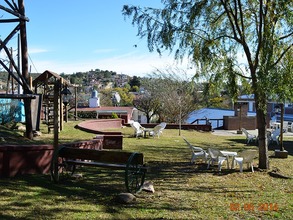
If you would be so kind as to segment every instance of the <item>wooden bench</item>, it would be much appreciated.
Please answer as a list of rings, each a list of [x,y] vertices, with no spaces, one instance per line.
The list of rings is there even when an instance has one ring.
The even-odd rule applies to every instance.
[[[118,170],[125,170],[125,185],[128,192],[138,192],[143,184],[144,184],[145,176],[147,169],[144,163],[143,158],[143,154],[141,153],[113,150],[103,150],[83,149],[65,146],[60,146],[58,150],[54,152],[51,165],[51,175],[54,182],[58,182],[60,174],[65,169],[71,166],[72,168],[72,175],[76,169],[77,165],[85,166],[89,166],[100,167]]]

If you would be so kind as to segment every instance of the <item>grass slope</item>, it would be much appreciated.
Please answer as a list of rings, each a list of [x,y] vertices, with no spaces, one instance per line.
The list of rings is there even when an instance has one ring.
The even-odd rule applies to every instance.
[[[147,174],[147,181],[153,182],[155,193],[140,192],[137,196],[137,201],[133,204],[118,204],[115,199],[116,195],[125,191],[123,172],[97,168],[82,168],[77,171],[83,174],[83,179],[65,178],[58,184],[52,183],[49,175],[34,175],[20,176],[9,179],[0,179],[0,219],[291,219],[293,215],[293,186],[292,179],[272,178],[267,172],[256,169],[255,174],[246,169],[241,174],[238,167],[234,170],[223,169],[221,173],[217,172],[216,166],[206,171],[206,165],[200,162],[189,164],[191,154],[182,137],[178,136],[178,130],[165,130],[160,138],[142,138],[136,139],[131,136],[133,132],[131,128],[123,128],[123,150],[143,152],[147,164],[151,170]],[[212,133],[207,133],[183,130],[180,134],[193,144],[206,149],[211,146],[221,149],[236,151],[257,147],[245,145],[245,136],[217,136]],[[272,157],[274,146],[269,152],[271,169],[276,167],[285,175],[292,177],[293,164],[292,139],[286,138],[285,147],[291,155],[286,159],[280,159]],[[65,129],[59,134],[61,142],[92,139],[94,135],[77,130],[73,127],[79,122],[70,122],[65,125]],[[53,134],[45,134],[45,127],[42,136],[34,142],[53,143]],[[0,128],[0,136],[8,132],[9,136],[14,136],[8,131]]]

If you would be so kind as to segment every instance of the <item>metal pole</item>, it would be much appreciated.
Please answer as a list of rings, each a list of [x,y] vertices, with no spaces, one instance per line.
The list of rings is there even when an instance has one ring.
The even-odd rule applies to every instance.
[[[242,135],[242,106],[240,103],[240,117],[239,130],[241,133]]]
[[[181,107],[182,109],[181,104],[181,97],[179,97],[179,106],[180,104],[179,109],[179,136],[181,136],[181,120],[182,111]]]
[[[17,57],[18,55],[17,59],[18,65],[18,69],[20,69],[20,64],[21,66],[20,59],[20,46],[21,48],[20,43],[20,36],[18,33],[18,45],[17,52],[18,50],[17,54],[18,53]],[[18,94],[22,94],[21,87],[21,86],[18,82]],[[19,78],[19,74],[17,77]]]
[[[284,104],[282,104],[284,103],[280,104],[281,108],[281,120],[280,135],[280,151],[284,151],[283,142],[283,128],[284,114]]]
[[[182,102],[181,97],[182,99],[183,90],[180,88],[178,88],[177,91],[178,98],[179,110],[179,136],[181,136],[181,125],[182,109],[182,105],[181,100]]]
[[[75,121],[77,121],[77,87],[75,87]]]
[[[68,120],[68,104],[65,104],[65,121],[67,124]]]

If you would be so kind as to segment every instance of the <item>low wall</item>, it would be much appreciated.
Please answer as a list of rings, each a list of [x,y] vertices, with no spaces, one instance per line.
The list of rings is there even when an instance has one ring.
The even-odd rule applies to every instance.
[[[103,131],[103,129],[117,128],[121,128],[122,126],[122,122],[125,120],[118,118],[120,119],[106,119],[88,120],[81,123],[77,125],[77,128],[84,131],[96,134],[99,134],[94,138],[97,139],[103,139],[103,149],[121,149],[122,151],[123,141],[123,136],[121,132]]]
[[[101,138],[97,138],[92,140],[76,142],[62,144],[62,146],[72,147],[84,149],[89,149],[102,150],[103,148],[103,144],[104,140],[102,135]]]
[[[121,128],[122,126],[123,119],[117,118],[119,119],[103,119],[91,120],[87,120],[78,124],[76,127],[81,130],[92,133],[97,134],[118,135],[121,135],[121,132],[116,132],[106,131],[102,131],[106,129],[117,128]]]
[[[2,145],[0,148],[0,177],[13,177],[18,175],[29,174],[46,174],[50,172],[50,166],[52,157],[54,150],[53,145]],[[67,146],[81,148],[94,149],[99,150],[104,149],[122,149],[122,136],[107,136],[101,135],[92,140],[76,142],[61,144]]]
[[[44,174],[50,172],[50,167],[51,159],[53,154],[54,148],[52,145],[24,145],[20,146],[12,145],[7,145],[3,146],[0,146],[0,177],[12,177],[17,175],[28,174]]]
[[[201,125],[195,124],[182,124],[181,127],[182,130],[189,130],[206,131],[210,131],[212,130],[212,126],[211,125],[199,124]],[[166,129],[179,129],[179,125],[177,124],[167,124],[166,127]],[[156,126],[158,124],[140,124],[144,127],[147,128],[152,128]]]
[[[103,149],[118,149],[122,150],[123,142],[123,135],[103,135]]]

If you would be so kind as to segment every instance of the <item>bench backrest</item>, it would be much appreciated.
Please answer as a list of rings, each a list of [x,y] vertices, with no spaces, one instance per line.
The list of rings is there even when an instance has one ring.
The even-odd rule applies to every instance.
[[[91,160],[103,163],[126,164],[127,164],[129,157],[135,152],[119,151],[101,150],[83,149],[68,147],[63,147],[63,146],[59,148],[59,157],[63,157],[69,159]],[[143,154],[141,153],[136,153],[137,159],[136,163],[142,165],[144,164],[143,158]]]

